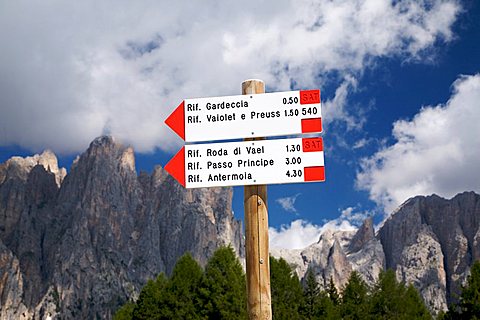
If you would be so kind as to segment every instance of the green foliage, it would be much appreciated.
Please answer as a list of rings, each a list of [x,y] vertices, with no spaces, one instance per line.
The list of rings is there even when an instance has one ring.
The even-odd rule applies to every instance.
[[[246,292],[245,275],[232,247],[218,249],[209,261],[204,271],[188,252],[178,260],[169,279],[164,274],[160,274],[155,281],[149,280],[141,291],[136,304],[129,303],[120,308],[115,315],[115,319],[224,319],[247,319],[246,302]]]
[[[303,290],[300,282],[296,274],[290,267],[286,261],[282,258],[278,260],[271,256],[270,259],[271,296],[272,302],[272,315],[274,319],[300,319],[300,315],[299,312],[303,303]]]
[[[119,309],[117,311],[113,317],[113,320],[132,320],[133,318],[133,314],[136,304],[132,302],[128,302],[125,304]]]
[[[476,261],[473,265],[471,269],[471,273],[467,280],[467,285],[462,290],[460,298],[460,309],[463,315],[467,316],[471,319],[480,319],[480,262]]]
[[[405,301],[405,308],[404,310],[405,314],[409,316],[409,319],[415,318],[416,319],[433,319],[429,311],[419,293],[411,283],[407,288],[404,301]]]
[[[313,270],[309,269],[306,274],[304,280],[304,303],[301,309],[301,314],[304,319],[338,319],[340,316],[338,309],[335,305],[334,301],[330,297],[328,291],[322,291],[319,286],[318,282],[316,280]]]
[[[171,278],[166,287],[167,295],[164,304],[168,307],[163,310],[163,316],[169,319],[200,319],[200,315],[198,311],[198,292],[203,273],[202,269],[189,253],[187,253],[178,260],[173,270]]]
[[[140,293],[139,298],[133,310],[132,315],[132,319],[153,319],[162,319],[161,304],[158,303],[164,298],[164,294],[167,280],[162,272],[155,281],[149,280]]]
[[[389,270],[380,273],[379,278],[372,295],[371,300],[372,314],[374,314],[376,319],[431,319],[431,316],[424,304],[416,289],[411,285],[407,287],[403,284],[398,282],[393,270]]]
[[[202,303],[202,314],[208,319],[247,319],[246,292],[246,282],[242,267],[235,255],[234,251],[231,246],[218,249],[210,259],[206,266],[200,289],[200,296]]]
[[[337,289],[333,281],[333,279],[334,278],[330,277],[329,284],[327,288],[326,292],[328,296],[334,305],[338,305],[340,302],[340,297],[338,293]]]
[[[342,302],[340,308],[341,315],[343,319],[367,319],[370,312],[369,308],[369,304],[368,287],[357,272],[353,271],[350,275],[349,279],[343,291]]]
[[[451,306],[449,311],[441,318],[445,320],[454,319],[480,319],[480,261],[475,261],[471,268],[470,275],[467,279],[467,283],[465,287],[463,287],[460,296],[459,302]]]
[[[309,268],[305,274],[304,283],[304,304],[302,309],[302,313],[305,318],[310,319],[315,318],[317,312],[316,311],[319,301],[318,302],[320,291],[319,285],[315,278],[313,270]]]
[[[303,288],[297,276],[285,260],[270,258],[272,305],[273,319],[303,319],[432,319],[418,293],[412,285],[407,287],[397,281],[393,271],[382,272],[376,284],[370,289],[356,272],[352,272],[348,281],[340,295],[331,278],[324,291],[317,282],[313,270],[309,269],[305,275]],[[208,262],[204,271],[188,252],[177,261],[170,279],[162,273],[154,280],[148,281],[141,291],[136,303],[128,303],[118,310],[114,317],[115,320],[149,319],[247,319],[246,294],[246,279],[242,268],[231,247],[224,247],[217,250]],[[472,274],[468,279],[468,285],[462,293],[460,304],[455,308],[459,312],[445,314],[441,319],[476,319],[479,305],[480,275],[480,262],[472,268]]]

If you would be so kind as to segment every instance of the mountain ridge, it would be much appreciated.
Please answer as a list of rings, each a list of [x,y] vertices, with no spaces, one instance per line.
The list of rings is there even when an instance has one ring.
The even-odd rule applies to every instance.
[[[184,189],[160,166],[156,166],[151,174],[136,171],[134,150],[105,135],[93,140],[88,149],[74,161],[69,172],[59,167],[56,156],[50,151],[27,158],[13,157],[0,165],[0,319],[34,319],[59,316],[66,319],[99,317],[110,320],[115,309],[129,299],[135,299],[145,282],[163,272],[170,273],[179,257],[188,251],[203,265],[217,248],[223,245],[231,245],[241,258],[245,253],[242,224],[232,216],[232,188]],[[286,258],[301,277],[311,268],[321,285],[326,286],[332,277],[339,289],[345,284],[351,271],[357,270],[368,284],[374,283],[382,269],[392,268],[399,280],[414,284],[434,314],[445,309],[454,299],[467,275],[473,261],[480,258],[480,196],[473,192],[463,192],[448,200],[435,195],[413,197],[404,202],[375,232],[372,218],[367,219],[357,231],[325,231],[315,243],[301,250],[271,249],[271,255]]]
[[[0,166],[0,270],[4,270],[5,281],[0,282],[0,319],[29,319],[60,315],[66,319],[99,317],[109,319],[116,308],[130,298],[135,298],[146,281],[161,272],[170,273],[178,257],[189,251],[202,265],[221,245],[231,245],[240,256],[244,255],[242,223],[234,219],[231,209],[232,188],[220,188],[184,190],[158,165],[151,175],[143,173],[137,176],[133,149],[118,142],[113,137],[103,136],[94,140],[86,151],[75,160],[68,174],[57,183],[57,172],[65,172],[54,165],[56,158],[50,151],[33,157],[11,159]]]
[[[336,231],[328,230],[321,235],[318,242],[299,250],[271,250],[274,257],[283,257],[293,266],[299,276],[303,277],[308,269],[312,269],[321,286],[326,286],[331,275],[339,290],[345,283],[351,270],[358,271],[366,282],[371,285],[377,280],[380,270],[388,268],[394,270],[399,281],[413,284],[419,291],[431,312],[436,313],[447,310],[447,306],[454,301],[468,275],[470,267],[474,261],[480,259],[480,196],[472,191],[457,194],[450,199],[445,199],[437,195],[412,197],[406,201],[388,218],[380,226],[374,234],[372,218],[367,218],[361,227],[355,231]],[[334,252],[336,256],[343,256],[342,260],[332,258]]]

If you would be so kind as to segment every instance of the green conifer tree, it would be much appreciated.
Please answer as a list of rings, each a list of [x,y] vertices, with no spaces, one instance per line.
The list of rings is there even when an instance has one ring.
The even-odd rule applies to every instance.
[[[207,319],[247,319],[246,292],[246,280],[242,267],[235,254],[231,246],[218,248],[206,265],[205,272],[201,282],[200,297],[202,308],[202,315]]]
[[[450,307],[448,312],[444,315],[442,319],[446,320],[455,319],[480,319],[480,261],[475,261],[471,268],[470,273],[468,277],[466,286],[462,288],[459,301],[451,306]]]
[[[349,279],[342,293],[341,315],[343,319],[354,319],[363,320],[369,318],[369,303],[368,288],[364,281],[361,278],[358,272],[354,271],[350,275]]]
[[[326,292],[328,296],[334,305],[338,305],[340,302],[340,297],[332,277],[330,277],[329,284]]]
[[[467,284],[462,290],[460,298],[460,309],[462,314],[472,319],[480,319],[480,262],[476,261],[471,268],[470,275],[467,279]]]
[[[132,320],[133,318],[133,312],[136,305],[134,302],[127,302],[119,309],[117,311],[113,317],[113,320]]]
[[[305,274],[304,283],[304,300],[303,315],[308,319],[313,319],[316,314],[316,310],[318,306],[318,302],[320,291],[319,285],[315,277],[314,271],[310,267]]]
[[[283,258],[277,259],[270,257],[271,296],[272,302],[272,315],[274,319],[300,319],[299,311],[303,303],[303,290],[297,275]]]
[[[304,319],[322,319],[335,320],[340,318],[337,306],[335,306],[327,291],[322,291],[316,279],[313,270],[309,269],[305,275],[304,282],[304,303],[301,309],[301,314]]]
[[[165,294],[162,298],[160,314],[161,314],[161,319],[201,319],[200,315],[201,311],[198,304],[199,290],[200,283],[203,275],[203,271],[199,264],[193,258],[189,253],[185,253],[177,262],[173,270],[172,275],[166,287]]]
[[[381,272],[372,294],[371,301],[371,311],[376,319],[431,319],[431,316],[423,301],[415,288],[411,285],[406,288],[404,284],[397,281],[394,271],[390,269],[389,270]]]
[[[161,319],[161,301],[164,296],[165,289],[167,282],[166,276],[162,273],[154,280],[149,280],[145,286],[142,289],[140,293],[139,298],[133,310],[132,315],[132,319],[146,320],[149,319]]]
[[[429,311],[419,293],[417,289],[411,284],[406,289],[405,297],[404,302],[405,300],[405,310],[404,314],[408,317],[410,317],[405,319],[433,319]]]

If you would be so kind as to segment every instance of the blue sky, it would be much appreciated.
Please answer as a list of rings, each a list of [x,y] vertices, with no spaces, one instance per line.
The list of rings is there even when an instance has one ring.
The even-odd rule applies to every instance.
[[[323,228],[351,228],[371,214],[379,222],[410,196],[436,193],[447,198],[466,190],[480,191],[480,4],[476,1],[388,1],[366,0],[336,1],[283,1],[236,3],[205,1],[193,4],[187,1],[94,2],[34,4],[21,1],[0,3],[0,39],[3,44],[0,53],[0,163],[14,155],[25,156],[49,148],[57,154],[61,165],[68,169],[72,161],[97,136],[109,133],[136,149],[137,170],[151,171],[156,164],[164,166],[183,143],[162,121],[185,98],[240,94],[242,80],[257,77],[265,81],[267,92],[319,88],[322,94],[327,182],[270,186],[268,190],[272,246],[301,247],[316,240]],[[243,220],[243,189],[235,187],[233,208],[236,216]]]

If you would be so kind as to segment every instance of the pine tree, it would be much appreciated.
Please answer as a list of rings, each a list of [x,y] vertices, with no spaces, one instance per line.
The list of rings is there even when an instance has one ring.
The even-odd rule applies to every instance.
[[[303,292],[302,287],[297,275],[290,267],[286,261],[282,258],[278,260],[271,256],[270,258],[271,297],[272,301],[272,315],[273,319],[300,319],[299,311],[303,303]]]
[[[206,265],[205,272],[201,282],[200,297],[202,308],[202,314],[208,319],[247,319],[246,294],[246,280],[242,267],[235,254],[231,246],[218,248]]]
[[[133,312],[136,305],[135,303],[131,302],[127,302],[119,309],[117,311],[113,317],[113,320],[132,320],[133,318]]]
[[[369,301],[368,290],[367,286],[360,276],[355,270],[350,275],[348,282],[343,291],[342,295],[341,314],[343,319],[367,319],[369,316]]]
[[[467,285],[462,290],[460,298],[460,309],[462,314],[472,319],[480,319],[480,262],[476,261],[471,268],[470,275],[467,279]]]
[[[468,276],[466,286],[462,288],[460,296],[459,302],[451,306],[449,310],[442,319],[480,319],[480,261],[475,261],[471,268],[470,272],[470,276]]]
[[[308,319],[312,319],[315,317],[320,291],[319,285],[315,277],[313,270],[309,268],[305,275],[304,282],[304,300],[303,315]]]
[[[304,282],[304,303],[301,309],[301,315],[306,319],[322,319],[335,320],[340,318],[337,306],[335,306],[327,291],[322,291],[315,277],[313,270],[309,269],[305,275]]]
[[[404,301],[405,301],[405,307],[404,314],[410,318],[407,319],[433,319],[429,311],[419,293],[411,283],[407,288]]]
[[[390,269],[389,270],[381,272],[372,294],[371,303],[371,312],[374,314],[375,318],[384,319],[431,319],[431,316],[426,307],[423,301],[420,297],[416,289],[411,285],[407,288],[404,284],[397,281],[394,271]]]
[[[142,289],[140,293],[139,298],[133,310],[132,315],[132,319],[162,319],[161,314],[161,301],[164,295],[167,280],[163,273],[161,273],[156,280],[149,280],[145,286]]]
[[[334,305],[338,305],[340,302],[340,297],[338,293],[337,289],[335,285],[332,277],[330,277],[329,284],[326,292],[328,296]]]
[[[400,304],[404,294],[405,288],[401,286],[397,283],[395,273],[390,268],[389,270],[380,272],[378,280],[374,288],[372,296],[372,312],[377,316],[381,318],[398,318],[400,311]]]
[[[200,319],[200,310],[198,304],[199,285],[203,275],[202,269],[189,253],[185,253],[177,262],[173,270],[171,278],[166,287],[166,291],[165,295],[162,299],[160,314],[161,314],[161,319]]]

